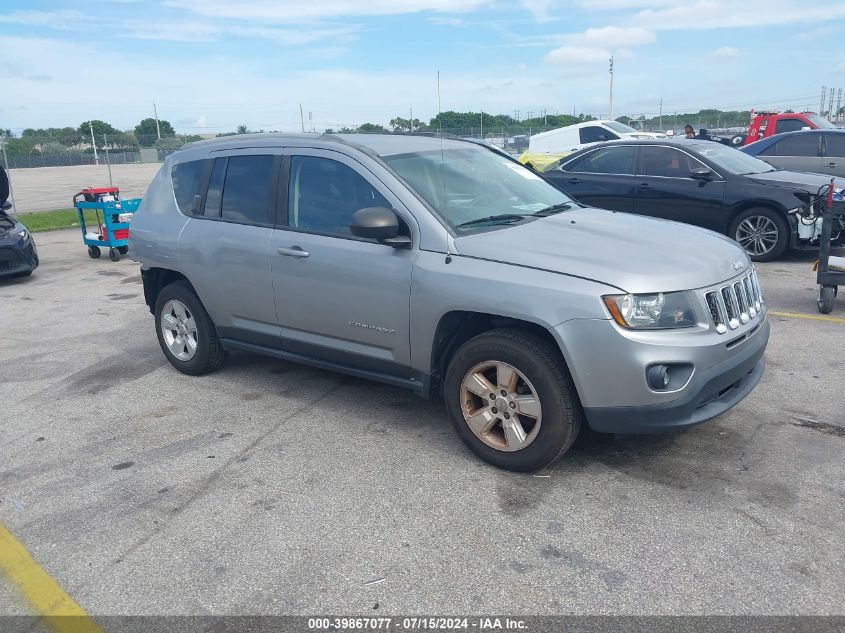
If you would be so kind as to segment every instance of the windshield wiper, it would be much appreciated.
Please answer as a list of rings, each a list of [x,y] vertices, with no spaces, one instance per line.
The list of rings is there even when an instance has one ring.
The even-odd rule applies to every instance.
[[[484,217],[464,222],[455,226],[458,228],[470,227],[490,223],[494,224],[498,223],[507,224],[521,220],[527,217],[534,217],[534,214],[498,214]]]
[[[531,215],[539,217],[543,217],[563,212],[570,209],[574,206],[574,202],[566,202],[549,206],[543,209],[532,214]]]

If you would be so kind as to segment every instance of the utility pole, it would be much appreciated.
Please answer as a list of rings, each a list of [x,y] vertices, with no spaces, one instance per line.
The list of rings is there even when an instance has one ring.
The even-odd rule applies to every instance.
[[[480,113],[480,137],[483,141],[484,136],[483,133],[483,108]]]
[[[302,103],[299,104],[300,108],[301,124],[301,130],[303,134],[305,131],[304,120],[304,116],[303,112]]]
[[[96,145],[95,138],[92,124],[90,119],[89,122],[89,128],[91,136],[92,143],[94,151],[95,163],[97,165],[99,165],[97,150]]]
[[[312,115],[313,114],[310,110],[309,113],[309,131],[314,134],[314,127]]]
[[[842,94],[842,90],[841,87],[838,91],[837,102],[835,114],[835,121],[838,122],[840,113]]]
[[[835,89],[831,87],[830,92],[828,107],[828,117],[830,117],[831,112],[833,109],[833,103],[835,91]]]
[[[157,108],[155,102],[153,102],[154,110],[154,114],[156,125],[157,135],[157,139],[160,140],[161,138],[160,130],[159,121],[157,114]]]
[[[659,129],[663,132],[662,119],[663,101],[661,97],[660,101],[659,108]]]
[[[409,131],[412,135],[413,131],[413,109],[411,106],[410,110],[409,127]]]
[[[819,112],[820,116],[823,112],[824,110],[824,105],[826,94],[826,86],[822,86],[821,96],[821,100]]]
[[[615,57],[611,56],[609,63],[610,84],[609,93],[609,113],[608,118],[613,121],[613,90],[614,68],[614,58]]]

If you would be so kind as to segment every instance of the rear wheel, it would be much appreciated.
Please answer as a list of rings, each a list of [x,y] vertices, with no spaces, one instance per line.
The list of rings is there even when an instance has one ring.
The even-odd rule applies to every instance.
[[[789,239],[789,225],[783,214],[768,208],[755,208],[743,211],[734,219],[729,232],[729,236],[736,240],[753,261],[771,261],[780,257],[788,247]]]
[[[124,255],[128,253],[128,246],[121,246],[117,247],[117,251],[118,250],[120,254]]]
[[[582,414],[571,380],[558,351],[540,336],[518,330],[498,329],[479,335],[467,342],[456,352],[449,365],[444,386],[446,406],[458,434],[470,449],[486,461],[498,467],[515,471],[534,471],[546,465],[570,448],[580,430]]]
[[[181,280],[170,284],[161,290],[156,302],[155,315],[157,336],[162,350],[170,363],[181,372],[191,375],[199,375],[216,370],[224,362],[226,355],[219,340],[213,323],[196,295],[188,284]]]
[[[121,255],[118,249],[113,247],[109,249],[109,256],[112,261],[115,262],[119,261],[121,257]]]
[[[88,249],[88,254],[90,258],[95,259],[99,258],[101,255],[101,251],[99,247],[95,246],[89,246]]]

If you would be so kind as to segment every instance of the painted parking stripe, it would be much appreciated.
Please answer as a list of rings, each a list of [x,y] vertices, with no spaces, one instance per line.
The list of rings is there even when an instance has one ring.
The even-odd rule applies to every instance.
[[[57,633],[104,633],[101,629],[88,615],[52,578],[31,556],[26,548],[0,523],[0,570],[20,591],[33,608],[36,615],[42,616],[46,624]]]
[[[819,315],[800,313],[773,311],[769,311],[769,315],[790,318],[796,318],[828,322],[845,324],[845,318],[835,317],[823,315]]]

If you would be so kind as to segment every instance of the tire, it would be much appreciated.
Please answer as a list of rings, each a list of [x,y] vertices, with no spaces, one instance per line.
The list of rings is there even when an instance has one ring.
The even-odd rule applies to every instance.
[[[769,208],[753,208],[740,212],[731,224],[728,235],[740,244],[753,261],[762,262],[772,261],[781,257],[788,247],[790,236],[789,224],[783,214]],[[759,238],[754,236],[754,232],[760,229]]]
[[[117,249],[121,255],[124,255],[128,253],[128,246],[118,246]]]
[[[476,336],[462,345],[450,361],[444,383],[444,396],[446,407],[458,434],[471,450],[488,463],[507,470],[522,472],[535,471],[555,460],[572,446],[581,428],[583,413],[568,371],[557,349],[537,335],[516,329],[497,329]],[[505,415],[515,411],[508,424],[518,421],[523,434],[524,446],[520,448],[518,442],[510,443],[505,433]],[[509,366],[517,375],[513,389],[507,388],[508,397],[502,397],[498,366],[502,365]],[[469,391],[465,385],[472,384],[474,390],[483,391],[484,383],[468,379],[479,374],[489,376],[487,387],[496,381],[495,400]],[[464,414],[486,420],[490,428],[480,434],[472,430]],[[539,408],[534,407],[535,415],[520,414],[519,409],[533,412],[531,407],[522,404],[514,409],[512,397],[527,397],[526,403],[539,402]]]
[[[819,295],[817,303],[819,312],[823,314],[829,314],[833,310],[837,287],[831,286],[821,286],[819,289]]]
[[[212,372],[222,365],[226,357],[226,353],[219,340],[214,324],[191,287],[185,281],[178,281],[168,285],[159,292],[155,308],[155,327],[160,346],[166,358],[180,372],[190,375],[200,375]],[[162,326],[166,313],[174,317],[173,308],[178,313],[178,303],[185,311],[184,315],[193,321],[193,337],[190,333],[191,327],[188,321],[186,325],[186,335],[194,339],[195,345],[192,354],[185,336],[182,357],[177,356],[170,344],[175,348],[181,347],[172,330]]]
[[[114,262],[118,262],[120,260],[121,256],[121,255],[117,248],[110,248],[109,251],[109,255],[110,259]]]
[[[741,147],[745,142],[746,136],[742,134],[738,134],[733,136],[730,140],[730,144],[735,147]]]
[[[101,255],[101,251],[99,247],[95,246],[89,246],[88,249],[88,254],[90,258],[95,259],[99,258]]]

